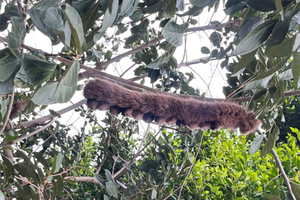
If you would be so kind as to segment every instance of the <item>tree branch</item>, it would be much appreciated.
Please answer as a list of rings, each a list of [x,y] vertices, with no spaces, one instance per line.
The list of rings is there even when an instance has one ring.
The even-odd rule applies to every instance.
[[[277,167],[278,167],[282,177],[283,177],[285,183],[287,188],[293,199],[293,200],[297,200],[296,199],[293,193],[290,183],[290,181],[285,172],[281,162],[278,155],[274,149],[273,147],[271,151],[271,152],[274,157]],[[259,135],[263,135],[263,139],[265,143],[267,142],[267,138],[258,130],[256,131]]]
[[[47,128],[54,122],[55,118],[53,118],[53,119],[44,126],[43,126],[36,130],[26,135],[20,137],[14,140],[10,141],[6,143],[2,142],[4,143],[0,144],[0,148],[7,147],[7,146],[11,146],[11,145],[23,140],[38,133],[43,130]]]
[[[26,128],[32,127],[42,123],[49,120],[53,118],[53,117],[50,113],[49,115],[36,119],[29,121],[22,122],[21,121],[20,126],[22,126]],[[81,105],[82,105],[86,103],[86,99],[84,99],[72,105],[58,111],[56,112],[61,115],[74,109]]]
[[[14,92],[15,94],[14,89],[14,85],[12,91],[12,92],[10,100],[6,114],[5,120],[1,129],[0,130],[0,134],[4,131],[7,124],[9,120],[11,112],[14,99]]]

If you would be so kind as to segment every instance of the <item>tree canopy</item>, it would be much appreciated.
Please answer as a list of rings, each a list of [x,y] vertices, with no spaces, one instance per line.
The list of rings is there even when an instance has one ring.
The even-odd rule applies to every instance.
[[[300,152],[299,148],[300,136],[299,117],[300,71],[300,3],[295,0],[229,0],[223,1],[215,0],[52,0],[0,1],[0,46],[0,161],[0,199],[165,199],[287,199],[300,200]],[[84,83],[91,78],[105,79],[123,86],[131,90],[170,93],[180,98],[192,98],[202,101],[233,101],[253,111],[262,124],[259,130],[246,136],[227,130],[214,131],[190,130],[186,127],[168,126],[156,126],[149,122],[144,130],[132,117],[113,116],[108,112],[93,111],[86,106],[86,99],[78,100],[74,94],[78,91],[82,94]],[[228,84],[222,88],[226,99],[211,99],[190,84],[193,79],[202,79],[197,70],[205,64],[218,61],[218,69],[227,69],[226,80]],[[178,48],[185,45],[186,38],[203,31],[210,42],[210,46],[198,46],[199,56],[196,60],[186,60],[189,46],[185,47],[184,55],[180,58],[173,55]],[[47,52],[24,44],[24,40],[33,32],[42,32],[53,45],[62,45],[60,53]],[[215,14],[222,12],[227,16],[226,21],[210,21],[201,27],[198,20],[205,16],[208,11]],[[129,62],[131,66],[121,68],[123,74],[109,73],[115,63]],[[72,110],[79,120],[65,124],[64,114]],[[134,77],[126,80],[123,75],[134,70]],[[189,66],[190,72],[182,72],[182,66]],[[145,85],[145,80],[150,80],[152,88]],[[50,113],[42,116],[43,110]]]

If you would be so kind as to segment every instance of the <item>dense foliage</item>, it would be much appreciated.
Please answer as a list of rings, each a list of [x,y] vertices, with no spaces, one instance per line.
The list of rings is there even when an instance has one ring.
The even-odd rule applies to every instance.
[[[1,1],[0,26],[1,35],[0,64],[0,164],[0,199],[188,199],[300,199],[300,175],[298,171],[300,167],[298,119],[298,105],[300,66],[300,40],[299,29],[300,3],[295,0],[249,0],[245,1],[229,0],[68,0],[15,1]],[[187,95],[199,100],[211,100],[189,84],[195,77],[193,72],[183,73],[181,67],[212,62],[220,60],[220,67],[228,70],[227,78],[228,86],[222,88],[227,100],[234,101],[252,110],[262,122],[262,129],[251,135],[240,137],[226,130],[214,131],[191,130],[187,128],[147,125],[144,131],[139,122],[120,116],[110,116],[109,112],[90,111],[85,105],[85,100],[78,101],[73,95],[78,89],[81,93],[83,81],[96,77],[110,80],[133,90],[172,92],[183,98]],[[199,46],[199,59],[183,62],[173,55],[177,48],[184,45],[184,39],[200,31],[206,31],[211,47]],[[43,33],[52,43],[63,47],[59,53],[48,52],[25,45],[24,40],[34,31]],[[197,16],[206,15],[207,11],[216,12],[225,12],[228,18],[226,23],[212,21],[204,26],[198,27]],[[115,61],[122,63],[125,59],[131,63],[119,77],[107,73]],[[79,115],[80,123],[75,121],[75,132],[71,130],[74,126],[63,122],[64,114],[71,111]],[[134,70],[135,77],[128,80],[121,77],[129,70]],[[144,87],[145,79],[149,79],[154,88]],[[49,111],[49,115],[41,116],[42,111]],[[60,110],[52,104],[65,106]],[[69,106],[62,103],[73,102]]]

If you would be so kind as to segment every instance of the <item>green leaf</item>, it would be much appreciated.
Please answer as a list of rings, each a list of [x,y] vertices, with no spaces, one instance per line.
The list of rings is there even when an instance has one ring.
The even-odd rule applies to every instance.
[[[276,24],[272,32],[271,36],[266,43],[266,46],[272,46],[280,44],[283,41],[287,34],[289,27],[291,19],[292,19],[292,15],[290,14],[289,16],[285,16],[285,20],[283,21],[279,20]]]
[[[107,28],[109,28],[113,23],[117,15],[118,7],[118,2],[120,1],[116,0],[109,0],[109,5],[105,13],[101,28],[100,29],[98,32],[103,32],[107,30]],[[110,12],[110,7],[112,8]]]
[[[61,0],[43,0],[39,1],[40,2],[34,4],[32,7],[32,9],[36,9],[42,11],[43,11],[51,7],[59,7],[61,3]]]
[[[265,72],[261,73],[257,76],[246,86],[244,90],[257,89],[262,89],[266,88],[269,81],[272,77],[276,71],[278,71],[281,67],[285,65],[287,61],[290,57],[290,55],[289,55],[283,59],[283,60],[278,63],[271,69]]]
[[[52,83],[48,83],[39,88],[31,99],[34,104],[39,105],[47,105],[55,103],[56,103],[54,98],[53,100],[53,96],[56,90],[58,83],[59,82],[50,82]]]
[[[51,7],[43,12],[42,15],[42,19],[43,23],[57,35],[63,43],[69,47],[70,47],[71,31],[70,27],[66,18],[66,15],[64,11],[60,8]]]
[[[164,7],[167,2],[167,0],[164,0],[160,1],[155,4],[150,6],[145,9],[144,8],[144,13],[155,13],[161,11]]]
[[[216,0],[190,0],[190,3],[195,6],[198,7],[204,8],[203,7],[212,5]]]
[[[165,18],[169,18],[167,19],[173,18],[176,10],[176,5],[174,1],[175,0],[169,0],[169,1],[162,13],[162,16]]]
[[[68,23],[72,33],[72,42],[75,47],[75,50],[77,55],[81,55],[85,46],[86,45],[84,36],[83,25],[80,17],[76,10],[72,7],[70,5],[66,4],[65,14],[68,21]]]
[[[239,61],[235,67],[232,73],[232,77],[236,76],[243,72],[246,67],[250,64],[255,57],[255,55],[257,51],[255,50],[247,54],[241,56],[240,60]]]
[[[292,190],[297,200],[299,200],[300,198],[300,184],[294,183],[295,182],[290,182]]]
[[[7,94],[11,92],[13,88],[13,84],[14,80],[15,77],[17,72],[16,72],[10,77],[9,78],[9,79],[4,82],[0,82],[0,94]]]
[[[126,14],[130,11],[131,11],[131,9],[135,2],[135,0],[123,0],[121,7],[120,13],[118,15],[122,16]]]
[[[109,194],[114,197],[117,198],[118,196],[118,194],[116,186],[112,181],[109,181],[105,183],[106,187],[106,189],[108,193]]]
[[[18,73],[17,72],[17,77],[19,78],[28,85],[31,86],[37,85],[42,83],[46,81],[52,76],[54,72],[56,67],[56,63],[50,62],[51,61],[44,60],[36,56],[29,54],[24,54],[24,56],[22,66]]]
[[[90,10],[86,13],[82,15],[81,16],[82,19],[84,32],[85,32],[89,29],[93,27],[97,18],[100,16],[99,12],[99,8],[101,1],[98,1],[92,8],[91,10]],[[90,1],[92,2],[96,1],[94,0]],[[84,1],[82,2],[86,2],[88,1]],[[87,42],[88,44],[88,41]]]
[[[39,88],[32,98],[33,103],[37,104],[38,105],[47,105],[55,103],[61,103],[69,101],[75,92],[77,87],[78,75],[79,69],[79,65],[78,61],[74,60],[72,64],[68,66],[68,69],[64,72],[63,76],[60,80],[59,82],[54,82],[48,83]]]
[[[210,54],[210,50],[206,47],[204,46],[202,47],[201,48],[201,53],[206,54]]]
[[[104,196],[103,194],[104,200],[109,200],[109,197],[108,196],[104,194]]]
[[[145,172],[148,173],[151,168],[152,168],[156,169],[159,165],[153,160],[147,160],[145,161],[141,164],[140,169]]]
[[[54,99],[56,103],[63,103],[68,101],[71,99],[77,88],[78,75],[79,69],[79,62],[76,60],[74,60],[71,65],[69,65],[63,76],[60,81],[59,81],[55,92],[53,96],[53,100]]]
[[[271,194],[264,194],[264,197],[268,199],[269,200],[281,200],[281,198]]]
[[[280,134],[280,131],[278,127],[276,126],[275,126],[272,132],[271,134],[270,132],[268,139],[263,148],[260,155],[263,157],[264,156],[271,152],[272,149],[276,141],[276,137]]]
[[[176,24],[172,18],[163,28],[162,31],[163,37],[171,44],[176,47],[180,46],[182,43],[182,37],[184,32],[185,32],[188,27],[188,23],[185,23],[181,25]]]
[[[0,191],[0,200],[5,200],[5,198],[4,194]]]
[[[293,52],[293,59],[291,65],[292,72],[294,80],[294,83],[297,89],[300,85],[300,78],[299,80],[300,72],[300,53],[298,52]]]
[[[270,20],[261,24],[256,27],[240,42],[235,49],[232,54],[235,55],[243,55],[251,52],[261,46],[266,40],[268,38],[272,31],[274,27],[277,20]]]
[[[185,7],[184,4],[184,0],[176,0],[176,7],[178,10],[183,11]]]
[[[44,155],[39,152],[34,152],[34,156],[45,168],[49,170],[49,166],[47,162],[44,157]]]
[[[8,45],[11,49],[16,50],[17,50],[20,45],[21,45],[22,41],[24,38],[26,34],[25,26],[23,20],[19,17],[14,16],[10,18],[10,19],[12,23],[12,33],[11,31],[8,35],[7,41],[8,39]]]
[[[155,187],[152,189],[151,196],[151,200],[155,200],[157,197],[157,191]]]
[[[10,50],[6,48],[7,49],[4,49],[0,50],[0,72],[1,70],[0,77],[0,82],[4,82],[14,75],[13,74],[17,72],[20,68],[20,60],[11,54]]]
[[[112,176],[110,171],[106,169],[105,168],[105,173],[106,177],[109,181],[114,182],[114,180]]]
[[[9,173],[10,174],[6,174],[6,176],[12,176],[13,178],[14,174],[14,168],[10,160],[7,160],[9,159],[5,156],[2,156],[4,166],[6,167]]]
[[[97,182],[104,188],[106,188],[105,181],[99,174],[94,174],[94,176]]]
[[[263,137],[265,136],[261,135],[257,135],[255,139],[253,141],[251,145],[250,150],[249,149],[250,154],[255,154],[259,149],[260,148],[263,141]]]
[[[1,115],[3,119],[5,115],[7,110],[7,106],[9,103],[10,99],[8,97],[7,99],[3,99],[2,101],[2,98],[0,104],[1,102],[0,106],[1,105],[0,115],[1,113]]]
[[[31,19],[33,23],[41,32],[47,36],[48,36],[52,43],[52,45],[55,45],[60,43],[60,41],[59,39],[53,31],[46,26],[42,20],[42,11],[37,9],[31,8],[33,9],[27,10],[27,12],[30,16]]]
[[[61,153],[58,153],[58,154],[55,158],[53,163],[52,166],[51,174],[54,174],[58,172],[61,167],[62,161],[64,157],[65,156]]]
[[[296,38],[295,36],[291,38],[286,38],[284,41],[279,44],[275,46],[270,46],[266,47],[265,53],[269,56],[278,57],[282,57],[286,56],[291,53],[295,42],[295,38]]]
[[[292,69],[288,69],[284,71],[280,74],[280,77],[279,75],[280,80],[291,80],[293,77],[292,73]]]

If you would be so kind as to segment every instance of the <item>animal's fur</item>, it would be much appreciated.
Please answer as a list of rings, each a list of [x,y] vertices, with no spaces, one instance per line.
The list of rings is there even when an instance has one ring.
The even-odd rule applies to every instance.
[[[214,129],[218,129],[224,127],[232,129],[240,128],[241,134],[247,134],[250,132],[255,131],[260,123],[260,120],[255,119],[255,115],[251,112],[247,112],[245,108],[233,103],[223,102],[210,102],[200,101],[193,99],[183,99],[178,97],[156,93],[131,91],[121,86],[102,79],[95,79],[87,83],[84,90],[84,96],[87,98],[88,106],[93,109],[105,110],[109,109],[111,114],[114,115],[121,113],[125,116],[131,116],[137,120],[143,119],[147,122],[152,122],[153,120],[159,125],[166,123],[170,125],[176,124],[181,127],[187,125],[190,129],[194,129],[198,127],[205,129],[209,128]]]

